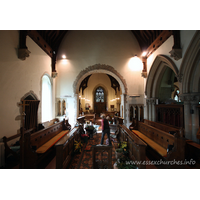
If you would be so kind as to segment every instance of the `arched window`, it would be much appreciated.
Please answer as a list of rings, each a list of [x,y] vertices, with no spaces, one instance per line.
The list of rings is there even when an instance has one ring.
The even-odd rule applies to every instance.
[[[44,122],[48,121],[52,119],[52,88],[50,78],[46,75],[45,74],[42,78],[42,122]]]
[[[99,87],[96,89],[95,97],[95,101],[98,102],[104,102],[104,92],[103,88]]]

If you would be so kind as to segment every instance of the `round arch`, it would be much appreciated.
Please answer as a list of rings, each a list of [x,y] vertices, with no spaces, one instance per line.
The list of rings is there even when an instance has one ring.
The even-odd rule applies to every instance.
[[[88,75],[96,73],[101,73],[108,74],[114,77],[119,83],[123,94],[127,94],[127,85],[125,79],[112,67],[108,65],[97,64],[92,66],[91,66],[87,68],[86,69],[81,71],[76,78],[74,82],[73,87],[74,94],[78,94],[79,92],[79,87],[81,83]]]
[[[126,96],[128,92],[126,81],[122,76],[120,73],[119,73],[111,66],[103,64],[96,64],[92,66],[90,66],[80,72],[77,76],[73,84],[73,89],[75,100],[75,121],[78,115],[78,100],[79,88],[82,81],[89,75],[97,73],[101,73],[108,74],[115,78],[118,82],[122,91],[122,96]],[[127,105],[126,98],[122,98],[124,99],[121,102],[122,106],[120,107],[126,108],[126,103]],[[125,109],[121,109],[121,115],[124,116],[124,121],[126,124],[126,120]]]
[[[152,98],[157,97],[160,84],[162,77],[163,73],[164,75],[165,70],[167,67],[171,68],[173,72],[174,72],[176,77],[178,76],[178,69],[173,61],[168,57],[164,55],[158,55],[155,59],[150,70],[147,80],[145,89],[145,93],[147,97],[148,98]]]

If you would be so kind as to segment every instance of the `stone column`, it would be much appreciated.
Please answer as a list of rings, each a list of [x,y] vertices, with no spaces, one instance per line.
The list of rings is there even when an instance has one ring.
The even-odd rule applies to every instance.
[[[155,110],[156,98],[151,98],[151,121],[154,121],[155,123],[156,119],[156,114]]]
[[[146,99],[146,112],[147,120],[149,120],[149,99]]]
[[[140,121],[140,106],[136,106],[138,107],[138,121]]]
[[[76,124],[76,121],[79,115],[79,94],[74,94],[74,124]]]
[[[185,137],[196,142],[198,142],[198,140],[196,137],[197,131],[199,127],[199,118],[197,105],[198,105],[200,98],[200,94],[198,93],[187,93],[189,94],[184,94],[180,95],[181,100],[184,101],[184,115],[185,133]]]
[[[124,125],[128,127],[129,126],[128,123],[129,122],[128,117],[128,112],[129,114],[128,110],[129,106],[128,108],[128,100],[129,96],[126,94],[124,94]]]
[[[121,97],[121,106],[123,106],[123,111],[121,108],[121,112],[119,113],[121,113],[121,117],[124,118],[124,125],[126,125],[128,120],[127,119],[128,115],[128,111],[127,108],[128,110],[127,106],[128,108],[127,104],[128,100],[127,101],[128,96],[126,94],[122,94]]]
[[[152,110],[151,103],[151,99],[147,99],[147,104],[148,116],[148,120],[150,120],[151,122],[152,118]]]

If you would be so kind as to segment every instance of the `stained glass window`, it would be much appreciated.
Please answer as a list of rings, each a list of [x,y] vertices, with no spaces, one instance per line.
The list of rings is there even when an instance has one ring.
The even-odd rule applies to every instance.
[[[104,92],[103,88],[99,87],[96,89],[96,102],[104,102]]]

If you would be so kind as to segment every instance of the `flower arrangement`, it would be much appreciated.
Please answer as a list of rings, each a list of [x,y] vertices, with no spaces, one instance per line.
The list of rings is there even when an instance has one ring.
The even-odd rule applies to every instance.
[[[81,153],[81,149],[83,145],[80,140],[80,142],[79,142],[75,140],[74,143],[74,152],[77,153]]]
[[[115,152],[116,158],[119,158],[124,155],[127,156],[128,156],[128,152],[127,147],[128,149],[127,142],[126,141],[122,141],[124,142],[120,142],[118,145],[118,147],[115,151],[117,152]]]

